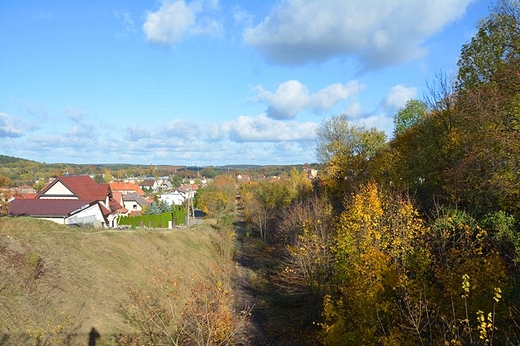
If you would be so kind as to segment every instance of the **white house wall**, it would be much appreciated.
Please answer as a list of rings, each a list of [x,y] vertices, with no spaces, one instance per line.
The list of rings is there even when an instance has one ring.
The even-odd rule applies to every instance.
[[[58,217],[54,218],[47,217],[45,218],[41,218],[39,219],[51,221],[60,224],[66,224],[66,219],[62,217]]]
[[[128,211],[128,213],[132,212],[133,211],[142,211],[142,208],[140,204],[135,201],[124,201],[124,209],[125,207]],[[135,209],[134,207],[135,205]]]
[[[66,219],[66,224],[74,224],[85,225],[94,227],[98,228],[99,227],[103,227],[105,221],[101,212],[100,208],[98,204],[95,204],[78,212]]]
[[[46,191],[44,195],[40,196],[40,199],[77,199],[77,197],[64,185],[62,183],[58,181],[57,183],[53,185],[50,189]]]
[[[177,193],[178,194],[168,194],[160,195],[160,200],[170,206],[173,204],[176,205],[181,205],[184,203],[185,199],[182,195]]]

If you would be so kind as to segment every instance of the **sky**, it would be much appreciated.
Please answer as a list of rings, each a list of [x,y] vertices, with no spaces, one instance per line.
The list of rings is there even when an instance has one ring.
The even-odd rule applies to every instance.
[[[455,76],[460,49],[475,34],[478,21],[489,14],[490,0],[273,0],[251,1],[205,0],[89,0],[20,0],[0,1],[0,154],[48,163],[102,164],[114,163],[201,166],[218,166],[232,164],[283,165],[317,162],[315,153],[316,129],[331,116],[346,114],[352,126],[374,127],[392,137],[394,114],[412,98],[421,99],[439,74]]]

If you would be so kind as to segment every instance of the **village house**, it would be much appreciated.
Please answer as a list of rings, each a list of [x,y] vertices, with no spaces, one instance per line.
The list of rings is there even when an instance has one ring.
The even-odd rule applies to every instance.
[[[164,191],[169,191],[174,188],[173,187],[172,183],[166,178],[161,178],[163,179],[159,179],[158,182],[159,190]]]
[[[187,197],[187,194],[177,190],[174,191],[169,193],[161,194],[159,198],[161,202],[168,204],[169,206],[176,205],[183,205]]]
[[[139,187],[143,190],[149,192],[156,192],[159,187],[159,186],[158,182],[154,179],[146,179],[139,183]]]
[[[169,193],[161,194],[160,197],[160,201],[169,205],[169,206],[174,205],[183,205],[187,199],[193,199],[197,191],[198,187],[196,184],[188,184],[190,185],[185,185],[178,188],[174,191]]]
[[[112,191],[113,192],[119,192],[124,196],[130,193],[136,193],[144,198],[145,194],[145,193],[139,185],[135,183],[129,182],[112,182],[110,183],[109,184]]]
[[[316,169],[311,168],[311,166],[307,163],[305,163],[302,167],[302,171],[305,171],[307,174],[307,178],[311,180],[313,180],[317,178],[318,172]]]
[[[26,216],[44,219],[67,225],[98,227],[116,227],[119,216],[128,211],[115,199],[109,184],[98,184],[90,176],[63,176],[55,179],[46,186],[33,199],[15,198],[9,202],[9,216]]]
[[[131,192],[123,196],[123,204],[126,210],[125,216],[129,215],[133,216],[142,214],[143,210],[152,204],[142,196],[135,192]]]
[[[177,188],[177,192],[178,191],[186,196],[186,198],[190,199],[194,198],[195,195],[198,189],[198,185],[191,183],[191,184],[180,186],[182,187]]]

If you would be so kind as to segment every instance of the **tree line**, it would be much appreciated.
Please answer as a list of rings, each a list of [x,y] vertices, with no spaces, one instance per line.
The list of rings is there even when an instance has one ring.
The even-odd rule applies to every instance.
[[[322,165],[318,179],[312,184],[296,170],[281,180],[260,180],[242,185],[240,189],[245,218],[253,235],[260,237],[267,245],[264,255],[273,259],[269,280],[301,313],[291,321],[312,334],[307,344],[344,345],[471,345],[516,344],[520,343],[520,237],[519,232],[520,198],[520,3],[516,0],[502,0],[495,4],[489,16],[479,22],[475,36],[462,47],[457,76],[438,75],[423,99],[411,100],[394,115],[394,132],[391,141],[378,129],[351,124],[346,116],[341,115],[325,120],[318,129],[317,155]]]

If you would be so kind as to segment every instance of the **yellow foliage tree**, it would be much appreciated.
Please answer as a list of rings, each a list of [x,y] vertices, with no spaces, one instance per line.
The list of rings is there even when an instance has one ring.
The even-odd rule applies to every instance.
[[[410,258],[416,256],[416,243],[427,230],[409,199],[397,197],[381,191],[375,183],[368,183],[360,188],[358,192],[352,196],[351,202],[345,206],[345,211],[339,216],[336,245],[334,250],[336,258],[335,281],[339,295],[335,297],[328,297],[325,302],[323,332],[325,344],[377,344],[388,338],[389,330],[385,324],[383,316],[392,316],[396,309],[395,301],[399,293],[399,288],[407,284],[407,264]]]

